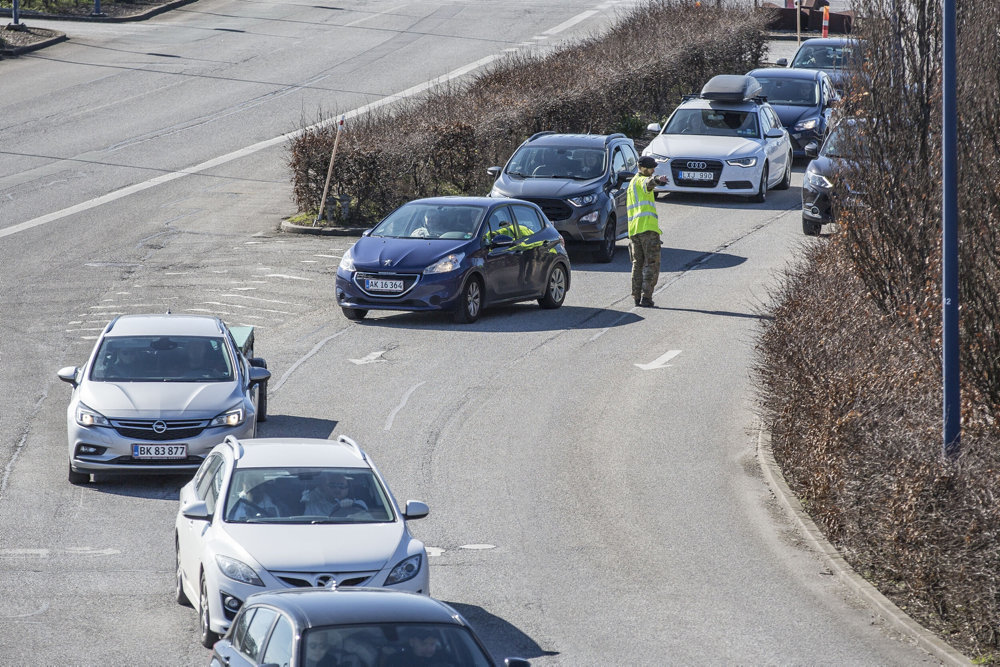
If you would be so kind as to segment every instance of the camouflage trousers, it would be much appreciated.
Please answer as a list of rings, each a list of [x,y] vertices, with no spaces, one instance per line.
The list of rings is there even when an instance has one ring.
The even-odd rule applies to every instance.
[[[651,299],[659,277],[661,256],[661,239],[659,234],[654,231],[646,231],[629,238],[632,263],[631,279],[632,285],[632,295],[634,299],[646,298]]]

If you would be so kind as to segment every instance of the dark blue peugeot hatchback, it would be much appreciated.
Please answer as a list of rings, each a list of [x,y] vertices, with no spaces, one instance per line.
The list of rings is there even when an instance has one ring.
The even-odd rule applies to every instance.
[[[414,200],[398,208],[365,234],[344,255],[337,270],[336,299],[348,319],[360,320],[372,309],[419,311],[453,311],[457,322],[475,322],[485,306],[508,302],[535,300],[544,308],[560,308],[570,285],[570,264],[563,239],[537,205],[522,200],[482,197],[446,197]]]

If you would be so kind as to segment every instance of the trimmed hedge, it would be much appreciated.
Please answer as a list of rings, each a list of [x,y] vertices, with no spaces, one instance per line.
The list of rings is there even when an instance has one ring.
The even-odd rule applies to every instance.
[[[743,73],[759,65],[765,53],[768,12],[746,7],[707,8],[676,0],[657,0],[629,10],[606,32],[546,55],[514,53],[493,64],[468,84],[445,86],[431,91],[425,99],[408,99],[365,113],[345,124],[338,149],[330,191],[334,197],[350,196],[350,215],[341,224],[371,224],[399,205],[414,198],[447,194],[487,194],[492,184],[486,172],[488,166],[504,164],[519,144],[536,131],[602,133],[644,130],[646,122],[666,118],[684,94],[698,91],[709,77],[721,73]],[[292,143],[290,159],[295,202],[300,212],[318,211],[336,128],[330,125],[308,132]]]

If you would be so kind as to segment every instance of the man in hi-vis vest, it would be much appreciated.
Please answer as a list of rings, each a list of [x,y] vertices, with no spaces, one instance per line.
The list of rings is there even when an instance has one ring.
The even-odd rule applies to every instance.
[[[629,183],[627,194],[628,231],[632,263],[631,281],[632,285],[632,294],[636,306],[653,307],[652,294],[658,280],[660,268],[661,231],[658,222],[653,191],[655,186],[666,182],[666,176],[653,177],[657,162],[652,156],[643,156],[638,161],[639,170]]]

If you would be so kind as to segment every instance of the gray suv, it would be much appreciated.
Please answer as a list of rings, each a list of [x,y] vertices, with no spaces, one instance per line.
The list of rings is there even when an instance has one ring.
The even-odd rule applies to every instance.
[[[517,149],[504,167],[490,167],[487,172],[496,179],[490,196],[519,198],[537,204],[568,243],[584,242],[593,247],[597,261],[608,263],[613,260],[617,240],[627,237],[626,195],[628,182],[637,172],[638,157],[632,140],[619,133],[607,135],[577,134],[557,134],[553,132],[539,132],[528,139]]]
[[[232,331],[216,316],[162,314],[158,315],[123,315],[111,321],[99,337],[85,366],[59,369],[58,378],[74,386],[67,413],[69,483],[85,484],[93,473],[194,473],[210,450],[228,435],[251,439],[256,433],[256,422],[264,419],[264,394],[270,374],[263,359],[249,358],[253,338],[240,331],[243,344],[238,344]]]

